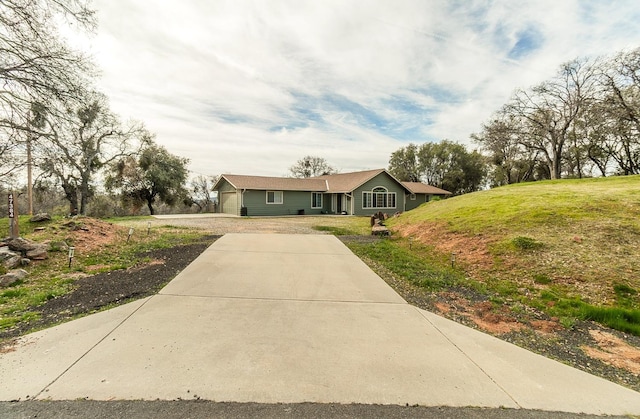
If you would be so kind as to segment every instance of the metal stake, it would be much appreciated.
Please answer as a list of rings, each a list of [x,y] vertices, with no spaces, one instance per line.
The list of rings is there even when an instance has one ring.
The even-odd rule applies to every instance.
[[[74,257],[75,247],[69,247],[69,251],[68,256],[69,262],[68,267],[71,268],[72,261]]]

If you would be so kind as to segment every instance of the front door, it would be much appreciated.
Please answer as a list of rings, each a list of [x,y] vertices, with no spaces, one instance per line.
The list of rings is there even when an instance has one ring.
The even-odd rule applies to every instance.
[[[336,213],[340,214],[343,210],[343,195],[341,194],[337,194],[336,197]]]

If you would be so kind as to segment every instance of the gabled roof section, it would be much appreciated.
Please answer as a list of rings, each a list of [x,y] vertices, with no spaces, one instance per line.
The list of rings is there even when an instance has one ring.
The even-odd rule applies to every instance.
[[[301,179],[299,178],[269,177],[242,175],[222,174],[219,179],[224,179],[237,189],[264,190],[302,191],[327,192],[327,186],[326,181],[322,179],[312,178]]]
[[[401,182],[404,187],[412,193],[415,194],[421,193],[419,194],[443,195],[452,195],[452,193],[448,191],[432,186],[419,182]]]
[[[377,169],[365,171],[348,173],[344,173],[320,176],[312,179],[322,179],[326,180],[328,184],[328,188],[327,192],[334,193],[348,193],[353,191],[379,174],[386,172],[384,169]]]

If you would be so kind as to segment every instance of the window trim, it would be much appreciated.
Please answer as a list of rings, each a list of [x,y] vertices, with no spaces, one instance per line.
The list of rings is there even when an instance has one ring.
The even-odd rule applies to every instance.
[[[323,207],[323,196],[324,194],[320,192],[311,192],[311,208],[314,209],[322,209]],[[314,198],[315,196],[319,196],[319,206],[313,204],[318,204]]]
[[[410,200],[415,201],[416,199],[417,198],[415,193],[411,193],[413,194],[410,194]]]
[[[284,203],[284,192],[282,191],[276,191],[268,190],[267,189],[265,198],[266,200],[266,204],[269,205],[280,205]],[[269,202],[269,193],[273,193],[274,200],[273,202]],[[280,198],[279,202],[277,199],[278,195]]]
[[[368,191],[362,191],[362,209],[397,209],[397,192],[389,192],[388,188],[381,186],[377,186]],[[393,206],[389,206],[390,197],[392,197],[393,202]],[[380,199],[384,206],[377,206]]]

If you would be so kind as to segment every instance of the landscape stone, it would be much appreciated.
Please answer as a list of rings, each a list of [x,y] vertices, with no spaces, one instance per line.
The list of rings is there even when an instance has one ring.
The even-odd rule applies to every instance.
[[[26,257],[32,260],[42,260],[47,259],[48,255],[47,254],[47,245],[39,244],[34,248],[26,252]]]
[[[51,216],[47,213],[39,213],[31,217],[30,222],[40,222],[49,221],[51,220]]]
[[[17,282],[27,277],[28,276],[28,272],[22,269],[17,269],[11,271],[4,275],[0,276],[0,288],[8,287],[13,285]]]
[[[7,269],[13,269],[19,266],[20,266],[20,262],[22,258],[20,255],[15,255],[11,257],[4,260],[3,259],[2,265]]]
[[[0,263],[7,269],[13,269],[17,267],[20,263],[21,255],[10,250],[7,246],[2,246],[4,247],[0,247]]]
[[[11,239],[7,241],[8,246],[11,250],[23,253],[25,253],[30,250],[32,250],[36,248],[38,244],[35,242],[19,237],[17,238]]]

